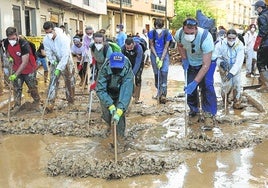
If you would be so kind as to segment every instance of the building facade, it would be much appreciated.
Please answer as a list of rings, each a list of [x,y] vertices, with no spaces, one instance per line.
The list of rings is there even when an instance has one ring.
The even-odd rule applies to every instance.
[[[0,22],[1,26],[0,39],[5,38],[5,31],[8,26],[15,26],[17,29],[19,34],[27,36],[42,36],[45,34],[42,28],[44,21],[53,21],[57,26],[64,25],[68,33],[72,36],[74,36],[78,30],[83,32],[86,26],[92,26],[95,31],[103,28],[107,30],[107,34],[114,37],[116,24],[120,24],[120,18],[122,18],[122,23],[125,27],[127,33],[132,33],[141,32],[143,28],[151,29],[153,26],[153,20],[157,17],[167,18],[167,24],[174,15],[174,0],[122,0],[121,9],[120,8],[120,0],[8,0],[0,0],[1,5],[0,10]],[[120,9],[123,12],[120,14]]]

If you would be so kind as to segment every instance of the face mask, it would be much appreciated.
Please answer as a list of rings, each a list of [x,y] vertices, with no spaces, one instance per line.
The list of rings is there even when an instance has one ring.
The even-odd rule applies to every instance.
[[[90,39],[92,39],[93,35],[88,35],[86,36]]]
[[[232,47],[234,45],[235,41],[227,41],[229,46]]]
[[[9,40],[10,45],[13,46],[18,42],[15,40]]]
[[[161,35],[162,29],[156,29],[156,31],[159,35],[160,33]]]
[[[103,46],[103,44],[95,44],[96,49],[99,51]]]
[[[191,42],[195,39],[195,34],[185,34],[184,37],[186,41]]]
[[[50,40],[51,39],[53,38],[53,34],[52,33],[48,33],[47,36]]]
[[[251,32],[255,32],[255,28],[251,28]]]
[[[220,36],[220,38],[222,41],[225,37],[224,36]]]
[[[116,32],[119,32],[120,31],[119,28],[116,28]]]

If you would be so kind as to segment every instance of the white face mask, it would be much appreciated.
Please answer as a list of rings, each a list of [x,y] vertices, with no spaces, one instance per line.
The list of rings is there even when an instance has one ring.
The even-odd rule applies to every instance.
[[[116,32],[119,32],[121,30],[118,28],[116,28]]]
[[[225,37],[224,36],[220,36],[220,38],[222,41]]]
[[[9,40],[10,45],[13,46],[18,42],[15,40]]]
[[[53,38],[53,33],[48,33],[47,36],[50,40],[51,39]]]
[[[89,39],[92,39],[93,35],[87,35]]]
[[[103,46],[103,44],[95,44],[96,49],[99,51]]]
[[[191,42],[195,39],[195,34],[185,34],[184,37],[186,41]]]
[[[156,29],[156,32],[160,35],[162,31],[162,29]]]
[[[234,45],[235,41],[227,41],[230,47],[232,47]]]
[[[255,32],[256,29],[255,28],[251,28],[251,32]]]

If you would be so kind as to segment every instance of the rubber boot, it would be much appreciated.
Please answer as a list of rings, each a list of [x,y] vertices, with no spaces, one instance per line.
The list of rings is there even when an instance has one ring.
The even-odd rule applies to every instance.
[[[216,122],[215,115],[214,117],[211,113],[205,112],[204,113],[204,124],[201,128],[202,130],[206,131],[210,131],[216,126]]]
[[[252,66],[251,73],[254,77],[256,74],[256,70],[257,68],[256,63],[257,63],[256,59],[253,59],[252,62]]]
[[[241,104],[241,100],[239,99],[234,99],[233,108],[236,109],[242,109],[243,107]]]
[[[140,98],[141,86],[135,86],[134,95],[135,104],[139,104],[143,102],[139,100]]]
[[[48,75],[48,71],[44,71],[44,82],[47,83]]]
[[[262,84],[260,88],[256,89],[256,91],[263,93],[268,93],[268,71],[262,71],[264,72],[260,72],[260,77],[259,77],[261,84]]]

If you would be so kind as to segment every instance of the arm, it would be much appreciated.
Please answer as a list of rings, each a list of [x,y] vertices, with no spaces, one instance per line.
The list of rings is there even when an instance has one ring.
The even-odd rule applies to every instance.
[[[21,64],[15,73],[17,76],[20,75],[20,74],[25,68],[29,62],[29,54],[30,53],[26,54],[21,57],[22,59],[22,63]]]
[[[47,38],[47,35],[44,39],[43,45],[44,43],[44,49],[47,57],[49,62],[50,61],[52,63],[55,61],[57,61],[57,59],[52,50],[50,46],[50,42],[52,42],[48,40],[50,39]]]
[[[156,56],[154,57],[158,57],[154,46],[154,42],[153,39],[150,39],[149,41],[151,52]]]
[[[135,63],[133,68],[133,72],[135,76],[136,75],[141,65],[143,55],[143,51],[141,46],[140,45],[136,45],[137,54],[135,59]]]
[[[244,48],[240,41],[239,40],[240,45],[236,56],[236,60],[234,64],[230,70],[229,72],[234,75],[236,75],[241,69],[243,64],[244,58]]]
[[[210,53],[203,54],[203,63],[201,68],[196,76],[194,80],[198,83],[202,82],[201,81],[204,77],[209,69],[211,63],[212,53],[213,52],[208,52]]]
[[[61,58],[60,59],[58,64],[56,68],[57,69],[61,71],[63,71],[65,68],[67,64],[71,54],[70,50],[70,46],[69,41],[66,35],[62,35],[59,37],[61,37],[59,41],[55,41],[59,43],[55,44],[58,45],[55,47],[59,49],[56,50],[60,50],[60,54],[59,52]]]

